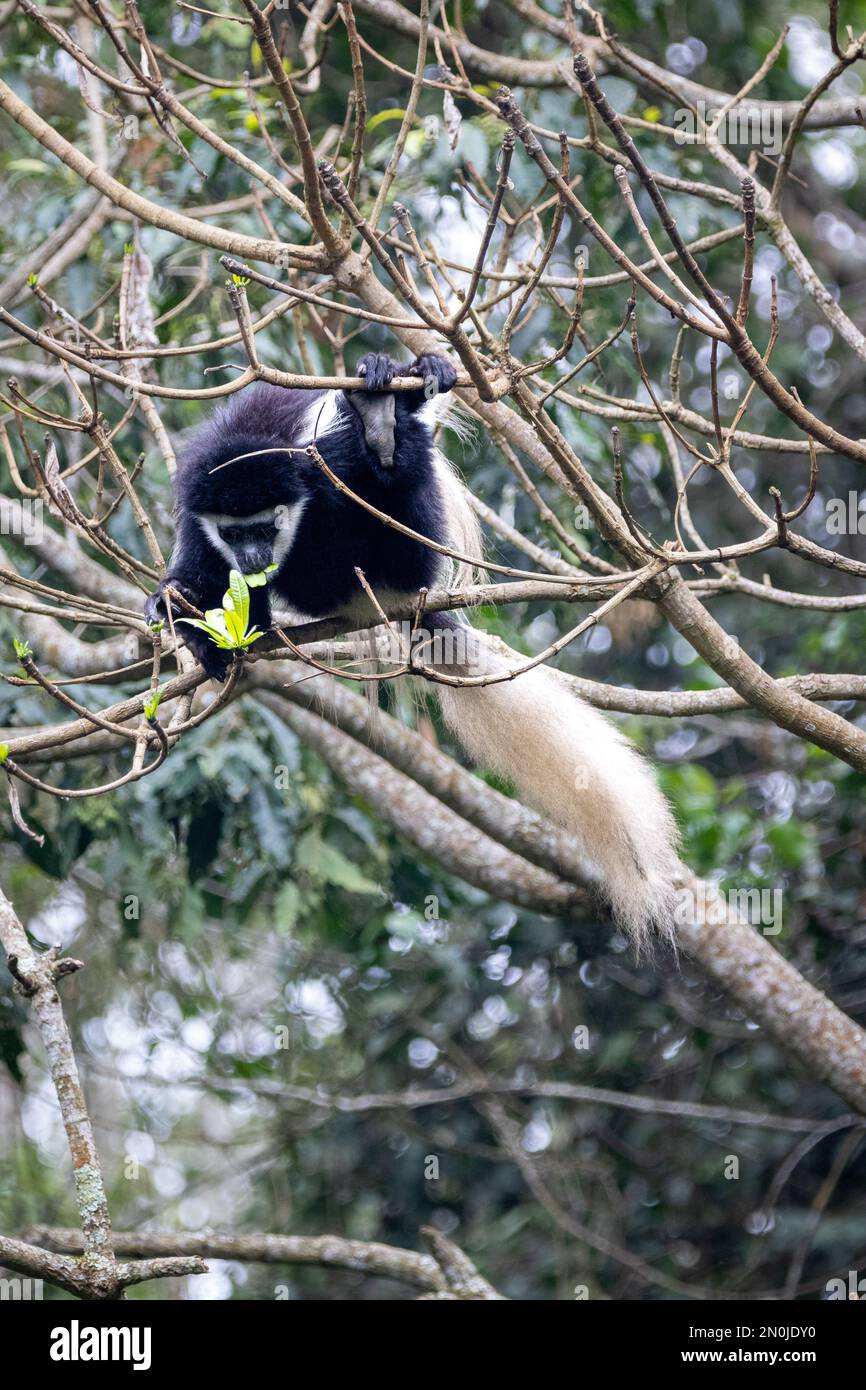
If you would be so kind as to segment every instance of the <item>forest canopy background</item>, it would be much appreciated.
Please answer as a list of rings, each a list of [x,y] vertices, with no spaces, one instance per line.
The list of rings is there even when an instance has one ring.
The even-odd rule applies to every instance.
[[[115,1229],[328,1234],[414,1249],[424,1224],[454,1238],[504,1296],[535,1299],[803,1294],[866,1262],[863,1129],[848,1120],[851,1091],[831,1089],[685,953],[636,962],[622,937],[573,885],[515,873],[445,815],[438,846],[418,836],[428,813],[408,782],[354,781],[328,723],[303,706],[253,688],[185,732],[156,771],[103,796],[59,800],[21,784],[21,814],[0,817],[3,889],[33,938],[87,963],[61,990],[95,1127]],[[303,204],[302,156],[283,119],[287,105],[239,3],[222,16],[145,1],[138,13],[172,91],[219,140],[210,142],[160,104],[106,90],[15,0],[0,7],[0,79],[66,142],[131,191],[228,236],[206,245],[116,206],[17,123],[3,117],[0,306],[26,326],[80,344],[91,336],[177,349],[234,337],[232,345],[104,364],[128,382],[101,381],[97,399],[148,526],[109,469],[96,469],[86,432],[55,431],[56,455],[76,504],[108,517],[106,535],[148,567],[147,527],[163,556],[171,551],[171,454],[211,405],[188,394],[231,381],[248,365],[240,327],[279,308],[254,341],[266,367],[306,377],[351,377],[364,350],[410,355],[387,325],[286,296],[219,264],[222,251],[283,282],[318,285],[302,252],[252,257],[254,242],[307,248],[317,239],[284,190]],[[737,648],[775,678],[827,677],[808,687],[862,739],[862,524],[857,450],[808,448],[806,432],[755,389],[724,479],[712,462],[694,466],[681,438],[707,454],[747,398],[750,377],[735,354],[689,328],[677,360],[677,321],[631,281],[555,193],[518,139],[474,313],[498,333],[516,303],[512,270],[533,293],[512,324],[512,361],[548,365],[529,381],[542,393],[590,354],[549,414],[628,531],[713,552],[680,572]],[[616,180],[612,138],[570,71],[569,8],[526,0],[450,3],[444,15],[466,46],[465,74],[445,38],[430,43],[411,112],[419,5],[355,4],[368,115],[351,183],[354,67],[343,6],[277,6],[271,23],[317,156],[334,161],[366,215],[384,186],[391,250],[409,258],[422,303],[436,305],[411,238],[436,249],[431,275],[452,306],[466,288],[503,168],[499,84],[508,83],[559,168],[559,127],[575,140],[566,177],[596,220],[638,265],[650,256],[639,223],[670,251],[646,188],[631,176],[637,219]],[[755,891],[773,908],[767,941],[859,1025],[865,1014],[862,765],[788,731],[762,708],[715,697],[727,680],[646,595],[619,604],[556,657],[558,670],[587,681],[655,764],[682,826],[684,862],[722,892]],[[657,77],[605,56],[591,12],[574,15],[608,99],[645,155],[706,275],[735,308],[743,264],[742,179],[704,140],[684,140],[699,87],[733,97],[761,70],[759,120],[731,150],[770,189],[794,111],[835,62],[826,5],[705,6],[612,0],[603,22]],[[849,442],[866,434],[863,377],[866,245],[862,59],[841,69],[820,118],[805,122],[781,193],[782,230],[758,218],[748,311],[748,332],[797,401]],[[146,633],[94,627],[85,596],[128,608],[139,580],[45,509],[46,532],[35,545],[5,510],[0,565],[71,595],[87,569],[81,612],[27,611],[31,595],[0,581],[3,670],[0,740],[75,717],[22,675],[13,642],[29,641],[39,667],[64,678],[107,676],[66,691],[98,712],[148,686]],[[597,579],[622,558],[579,499],[477,417],[471,433],[444,440],[477,499],[492,562],[547,578],[526,600],[478,604],[473,620],[528,658],[552,646],[596,605],[556,590],[557,575]],[[40,1043],[9,975],[0,968],[0,1232],[76,1224],[66,1145]],[[92,404],[89,384],[2,321],[0,357],[3,497],[51,469],[43,426]],[[398,1280],[301,1265],[276,1268],[240,1259],[209,1260],[209,1274],[140,1289],[143,1298],[405,1297]],[[60,749],[21,765],[54,784],[84,791],[123,777],[131,753],[94,734],[83,757]],[[123,71],[93,8],[78,2],[45,11],[100,65]],[[462,762],[433,708],[396,682],[382,687],[382,707]],[[736,562],[712,558],[761,532],[744,494],[769,516],[771,543]],[[838,44],[866,29],[866,3],[839,8]],[[321,271],[316,295],[354,304],[348,283]],[[810,500],[781,545],[771,487],[789,511]],[[562,217],[538,286],[531,279],[557,215]],[[131,41],[136,13],[105,5]],[[488,358],[487,381],[505,382],[510,364]],[[449,73],[467,77],[472,94],[449,92]],[[471,411],[473,382],[464,361],[461,396]]]

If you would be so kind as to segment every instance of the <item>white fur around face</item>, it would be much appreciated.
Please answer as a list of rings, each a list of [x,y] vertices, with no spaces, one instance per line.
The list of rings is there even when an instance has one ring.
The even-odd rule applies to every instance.
[[[274,546],[273,561],[276,565],[281,565],[290,552],[295,540],[300,522],[308,499],[304,498],[292,504],[279,506],[275,510],[277,528]]]
[[[239,563],[232,549],[219,533],[220,526],[240,527],[265,522],[274,522],[276,527],[273,556],[273,562],[279,566],[289,554],[296,538],[299,525],[306,503],[306,498],[295,503],[267,509],[244,517],[213,513],[199,515],[198,521],[211,544],[227,561],[232,568],[237,568]]]
[[[200,514],[197,519],[205,535],[215,550],[223,556],[233,569],[237,564],[233,553],[229,546],[225,543],[219,533],[218,527],[220,523],[227,524],[229,518],[221,517],[216,514]]]
[[[210,522],[217,526],[240,526],[266,522],[273,519],[275,508],[266,508],[258,512],[242,516],[228,514],[208,513],[200,515],[200,520]]]

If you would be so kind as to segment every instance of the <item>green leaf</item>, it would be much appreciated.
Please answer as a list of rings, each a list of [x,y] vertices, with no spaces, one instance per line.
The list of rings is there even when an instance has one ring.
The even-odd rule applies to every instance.
[[[261,51],[256,41],[249,43],[249,30],[247,26],[235,22],[229,19],[218,18],[208,21],[208,33],[220,43],[236,48],[245,48],[249,45],[251,57],[255,63],[261,64]]]
[[[150,693],[143,706],[145,716],[149,721],[154,719],[161,700],[162,694],[162,690],[158,688]]]
[[[219,647],[223,649],[228,649],[231,645],[225,633],[206,621],[190,618],[179,618],[176,622],[189,624],[206,633],[210,639]]]
[[[243,575],[239,571],[232,569],[229,576],[229,590],[223,601],[226,609],[233,609],[246,628],[249,617],[249,590]]]
[[[207,633],[208,637],[222,650],[245,650],[263,635],[261,628],[248,628],[249,614],[249,589],[245,578],[238,570],[230,570],[229,587],[223,597],[223,607],[207,610],[204,619],[182,618],[177,622],[185,622]]]
[[[286,933],[291,932],[300,917],[303,901],[300,890],[292,880],[287,880],[277,893],[274,905],[274,921],[277,931]]]
[[[176,622],[185,622],[205,632],[208,636],[220,649],[229,650],[247,649],[264,634],[260,628],[246,629],[238,622],[233,610],[209,610],[207,617],[215,621],[206,621],[190,618],[180,618]]]
[[[240,646],[243,642],[246,629],[246,625],[241,618],[232,608],[226,607],[224,615],[226,628],[230,642],[236,646]]]
[[[4,763],[8,757],[10,751],[8,745],[3,742],[0,746],[0,766]]]
[[[812,844],[808,831],[801,823],[793,820],[770,827],[765,837],[773,847],[782,864],[788,867],[795,868],[801,865],[808,854]]]
[[[9,161],[5,167],[8,173],[30,174],[44,176],[51,172],[51,168],[48,163],[37,158],[23,157]]]
[[[368,120],[366,130],[371,132],[384,122],[391,120],[402,120],[406,114],[404,108],[389,108],[378,112]]]
[[[296,867],[309,873],[314,877],[353,893],[373,895],[381,894],[380,886],[365,876],[361,869],[333,846],[322,839],[318,831],[310,830],[298,843],[295,858]]]

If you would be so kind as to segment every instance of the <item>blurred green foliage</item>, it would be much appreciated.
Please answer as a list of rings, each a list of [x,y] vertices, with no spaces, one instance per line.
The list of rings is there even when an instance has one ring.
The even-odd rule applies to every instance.
[[[805,1149],[777,1191],[773,1182],[803,1135],[532,1096],[535,1082],[553,1080],[821,1120],[840,1112],[839,1102],[682,961],[665,956],[638,966],[604,920],[552,921],[492,900],[414,852],[343,789],[277,718],[247,698],[183,740],[157,774],[108,798],[65,803],[23,796],[26,820],[47,838],[43,849],[4,823],[3,886],[38,940],[63,942],[88,964],[63,986],[105,1163],[116,1226],[342,1234],[414,1246],[425,1221],[453,1235],[507,1295],[567,1299],[583,1284],[595,1298],[666,1296],[555,1228],[473,1101],[340,1113],[328,1096],[445,1088],[475,1068],[525,1088],[506,1103],[552,1196],[577,1219],[695,1289],[779,1289],[839,1140],[834,1134]],[[778,948],[859,1019],[865,1011],[862,777],[742,712],[692,721],[628,720],[625,726],[655,760],[681,821],[687,859],[725,884],[782,890],[785,910]],[[608,22],[640,53],[730,93],[747,81],[787,20],[798,35],[760,91],[779,100],[802,97],[809,36],[820,49],[824,14],[818,3],[708,6],[621,0],[604,7]],[[0,1230],[75,1219],[67,1161],[39,1044],[2,970],[0,977]],[[863,322],[862,260],[839,227],[864,238],[863,130],[807,135],[788,205],[792,225],[818,269]],[[767,339],[769,275],[778,275],[783,330],[773,366],[845,433],[864,433],[862,371],[762,236],[752,322],[757,340]],[[771,673],[862,670],[862,615],[810,615],[730,596],[712,600],[714,614]],[[502,130],[466,105],[459,147],[414,131],[395,191],[426,231],[450,217],[448,250],[474,245],[478,225],[455,177],[466,161],[490,179]],[[644,604],[563,657],[562,668],[620,684],[701,691],[718,680]],[[61,222],[81,190],[74,176],[7,124],[3,126],[0,274],[7,274]],[[145,124],[121,166],[131,186],[178,207],[238,198],[248,190],[241,171],[181,131],[207,183]],[[22,15],[11,22],[0,72],[68,138],[87,148],[88,122],[75,75]],[[150,35],[194,69],[228,80],[263,70],[245,28],[146,0],[140,7]],[[299,1298],[392,1298],[404,1290],[357,1275],[225,1264],[185,1295],[271,1299],[278,1284]],[[806,1285],[866,1261],[862,1152],[848,1166],[805,1262]],[[631,507],[662,535],[675,491],[657,430],[622,426]],[[481,438],[454,449],[475,491],[534,541],[552,543],[497,453]],[[50,292],[82,314],[116,283],[130,224],[111,220]],[[467,2],[462,13],[475,39],[516,56],[547,57],[557,45],[499,3]],[[402,78],[369,59],[367,171],[385,167],[408,88]],[[200,250],[145,227],[156,314],[166,314],[186,296]],[[482,612],[478,620],[522,650],[538,650],[573,619],[566,605],[532,604]],[[247,153],[269,162],[242,86],[202,94],[195,109]],[[321,88],[303,103],[313,129],[342,124],[351,70],[339,25],[327,44]],[[164,343],[186,343],[225,332],[224,274],[211,254],[209,290],[160,330]],[[701,473],[691,493],[696,520],[717,545],[744,538],[743,514],[719,482]],[[807,476],[799,456],[748,453],[734,464],[759,499],[776,483],[789,501],[801,497]],[[169,478],[136,418],[122,434],[124,458],[147,452],[141,492],[169,546]],[[633,246],[633,233],[606,164],[576,160],[584,197],[611,233]],[[772,553],[743,568],[751,577],[819,593],[844,593],[851,581]],[[605,421],[559,407],[557,419],[599,480],[610,482],[610,450]],[[823,500],[858,487],[857,465],[833,458],[802,529],[825,543]],[[581,105],[561,89],[522,95],[539,123],[583,132]],[[656,169],[717,181],[707,157],[645,136]],[[665,382],[672,327],[642,305],[640,334],[652,377]],[[37,723],[52,716],[40,694],[7,686],[0,691],[0,725]],[[622,319],[626,289],[588,294],[585,329],[597,342]],[[690,238],[729,225],[729,210],[674,196],[675,215]],[[197,388],[222,356],[177,357],[159,367],[163,382]],[[294,331],[283,318],[260,337],[265,360],[301,370]],[[561,314],[545,301],[515,344],[531,356],[561,331]],[[619,77],[603,84],[616,105],[656,122],[671,113]],[[640,389],[626,348],[606,356],[597,384],[617,396]],[[683,362],[683,400],[706,412],[710,363],[701,348]],[[740,254],[724,246],[704,259],[713,282],[736,294]],[[856,174],[845,186],[822,179],[821,146],[852,157]],[[159,408],[173,436],[198,422],[202,407],[172,400]],[[106,767],[87,761],[49,769],[73,786],[105,781]],[[539,193],[538,173],[519,155],[513,169],[517,205]],[[385,55],[411,69],[411,46],[364,21]],[[759,395],[748,417],[753,431],[787,432]],[[296,67],[300,10],[277,10]],[[331,369],[328,343],[309,330],[305,340],[315,368]],[[120,510],[111,524],[125,545],[138,545],[133,517]],[[14,625],[2,613],[5,670],[15,670]],[[576,535],[572,508],[544,484],[544,497]],[[842,4],[842,23],[866,27],[866,2]],[[254,208],[230,215],[237,230],[261,232]],[[560,256],[567,273],[582,235],[569,227]],[[270,87],[256,94],[273,131],[280,130]],[[278,206],[280,235],[300,239],[302,226]],[[355,348],[392,347],[383,329],[371,329]],[[275,1092],[275,1083],[311,1089],[319,1104]],[[438,97],[423,94],[420,118],[441,114]],[[522,557],[498,542],[493,553],[511,565]],[[727,1156],[739,1157],[739,1180],[725,1180]],[[108,705],[117,693],[106,685],[87,698]],[[593,246],[591,274],[612,269]],[[842,543],[864,559],[862,537]],[[166,1296],[148,1285],[132,1296]]]

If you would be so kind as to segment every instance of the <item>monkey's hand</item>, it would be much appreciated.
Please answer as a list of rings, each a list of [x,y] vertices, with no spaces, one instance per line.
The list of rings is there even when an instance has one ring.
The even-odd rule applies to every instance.
[[[449,360],[438,354],[429,353],[419,355],[408,369],[400,368],[406,375],[422,377],[424,384],[424,400],[448,392],[454,387],[457,379],[457,372]],[[414,391],[409,398],[414,397]]]
[[[200,596],[186,584],[176,578],[166,577],[144,603],[144,615],[148,623],[167,622],[169,602],[174,620],[190,616],[189,611],[168,591],[173,590],[195,608],[199,610],[201,603]],[[177,632],[209,678],[220,682],[225,679],[231,660],[231,653],[221,650],[204,633],[184,622],[177,630]]]
[[[174,618],[194,615],[168,591],[172,590],[198,612],[200,605],[200,596],[187,584],[175,577],[168,576],[160,582],[158,587],[146,600],[144,606],[144,615],[147,622],[153,624],[167,621],[169,601],[171,605],[171,613]]]
[[[386,391],[394,376],[417,376],[423,380],[423,394],[414,392],[402,393],[413,410],[432,396],[450,391],[456,383],[457,373],[451,362],[442,355],[434,353],[421,354],[410,364],[399,364],[385,354],[369,353],[358,364],[358,374],[366,379],[369,393]]]
[[[368,353],[360,360],[357,370],[358,375],[366,380],[366,392],[381,392],[387,389],[395,375],[399,375],[402,369],[395,361],[386,354]]]

